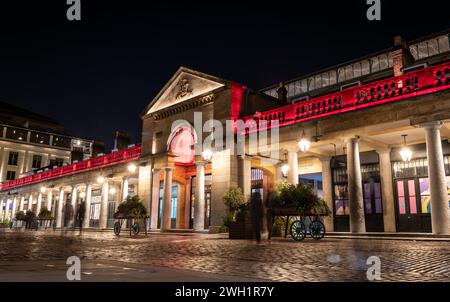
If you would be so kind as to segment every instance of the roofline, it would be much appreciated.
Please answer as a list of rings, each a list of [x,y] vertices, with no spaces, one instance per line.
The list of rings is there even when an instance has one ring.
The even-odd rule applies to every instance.
[[[150,109],[154,104],[170,86],[181,73],[184,72],[188,73],[201,77],[214,81],[222,83],[225,85],[229,85],[233,82],[228,80],[208,74],[183,66],[182,66],[177,69],[177,70],[172,76],[169,80],[157,94],[150,102],[140,114],[140,117],[143,118],[147,115]]]
[[[339,68],[343,66],[346,66],[350,64],[382,54],[392,51],[394,47],[386,48],[382,50],[365,55],[357,58],[322,69],[297,77],[286,80],[284,83],[287,84],[316,75]],[[408,45],[420,43],[425,40],[432,39],[430,38],[436,37],[447,34],[448,36],[450,33],[450,28],[449,28],[442,31],[418,38],[414,40],[408,41]],[[263,88],[258,91],[265,91],[270,90],[277,87],[277,84],[273,84]]]

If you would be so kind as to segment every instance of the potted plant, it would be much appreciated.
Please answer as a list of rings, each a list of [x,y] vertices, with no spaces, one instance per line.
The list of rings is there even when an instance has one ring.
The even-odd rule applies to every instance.
[[[15,216],[16,220],[19,221],[25,221],[26,217],[25,213],[23,212],[25,211],[18,211]]]
[[[245,239],[252,238],[252,229],[251,224],[248,220],[248,201],[246,201],[245,197],[240,188],[236,187],[231,187],[226,193],[223,198],[223,202],[228,207],[230,211],[228,215],[224,216],[224,225],[228,228],[229,232],[229,239]]]
[[[46,206],[42,207],[39,213],[38,218],[44,220],[48,219],[48,220],[52,219],[52,215],[51,211],[48,210]]]

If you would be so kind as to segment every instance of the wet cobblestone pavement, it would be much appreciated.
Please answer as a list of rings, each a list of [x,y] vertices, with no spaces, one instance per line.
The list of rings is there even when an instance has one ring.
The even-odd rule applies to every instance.
[[[450,242],[401,240],[325,238],[319,242],[309,238],[299,243],[287,240],[277,240],[260,245],[252,241],[226,239],[222,236],[204,235],[168,235],[154,234],[132,238],[127,236],[115,237],[112,233],[102,233],[86,232],[81,236],[74,232],[18,231],[0,230],[0,275],[4,278],[10,274],[19,278],[26,275],[28,271],[36,270],[37,263],[44,267],[45,263],[60,263],[63,269],[67,257],[76,256],[82,258],[82,270],[85,263],[113,263],[117,266],[129,266],[137,269],[144,268],[161,267],[186,271],[213,274],[218,277],[210,281],[226,280],[317,281],[366,281],[367,257],[378,256],[381,261],[381,281],[450,281]],[[158,281],[157,275],[147,280]],[[146,280],[145,274],[140,277],[141,281]],[[16,264],[22,265],[20,271]],[[190,281],[182,279],[177,281]]]

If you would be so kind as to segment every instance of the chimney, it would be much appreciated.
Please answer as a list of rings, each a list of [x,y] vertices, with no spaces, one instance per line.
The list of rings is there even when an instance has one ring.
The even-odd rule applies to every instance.
[[[120,151],[125,150],[126,150],[131,143],[131,139],[128,133],[123,131],[116,131],[115,139],[114,144],[114,149],[116,149]]]
[[[286,88],[285,87],[284,82],[280,82],[279,84],[279,88],[277,90],[278,95],[278,99],[284,103],[287,103],[287,92],[288,92]]]
[[[414,62],[414,59],[409,49],[409,47],[407,41],[400,36],[399,35],[394,37],[394,49],[392,52],[393,64],[394,76],[398,76],[403,74],[402,69],[410,65]]]

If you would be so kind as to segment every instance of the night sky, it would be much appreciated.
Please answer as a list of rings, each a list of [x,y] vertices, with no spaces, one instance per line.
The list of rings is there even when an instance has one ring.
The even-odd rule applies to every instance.
[[[181,65],[245,84],[253,89],[260,89],[272,84],[324,68],[392,46],[394,35],[400,34],[408,39],[419,38],[450,27],[449,8],[444,6],[447,1],[416,1],[382,0],[382,21],[367,21],[366,16],[366,0],[342,1],[284,1],[280,0],[268,2],[195,0],[177,2],[167,0],[158,4],[153,1],[131,1],[82,0],[82,20],[69,22],[66,18],[66,0],[7,1],[16,4],[0,4],[0,100],[11,103],[56,119],[63,123],[68,134],[103,140],[111,148],[115,130],[127,130],[136,141],[140,140],[141,122],[139,114]]]

